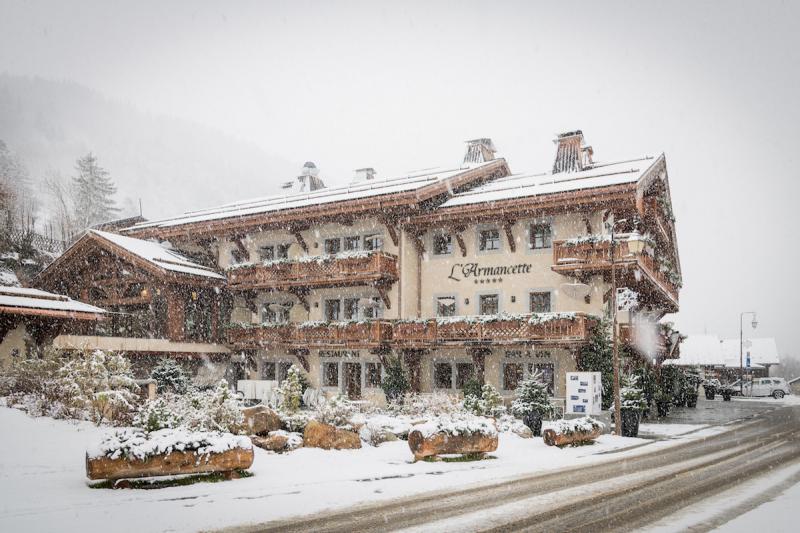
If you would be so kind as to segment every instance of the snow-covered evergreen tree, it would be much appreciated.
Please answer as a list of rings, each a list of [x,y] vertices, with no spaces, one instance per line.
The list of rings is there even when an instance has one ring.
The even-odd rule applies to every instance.
[[[503,401],[502,397],[496,389],[491,384],[484,384],[481,388],[481,392],[480,396],[472,394],[466,394],[463,403],[465,409],[479,416],[496,416],[502,405]]]
[[[547,392],[547,388],[543,381],[540,373],[536,373],[528,379],[522,382],[516,393],[516,397],[512,404],[512,412],[517,416],[523,418],[532,415],[537,415],[541,417],[551,417],[555,414],[555,410],[549,400]]]
[[[181,394],[185,393],[190,385],[190,380],[185,371],[175,360],[163,357],[153,369],[150,377],[156,381],[159,393],[170,392]]]
[[[294,413],[300,408],[303,390],[303,376],[302,372],[296,365],[292,365],[288,370],[286,379],[282,382],[277,391],[281,399],[281,409],[289,414]]]
[[[85,229],[93,225],[111,220],[119,212],[114,199],[117,189],[109,173],[99,165],[96,157],[91,152],[85,156],[77,160],[76,167],[77,175],[73,177],[75,217],[78,229]]]

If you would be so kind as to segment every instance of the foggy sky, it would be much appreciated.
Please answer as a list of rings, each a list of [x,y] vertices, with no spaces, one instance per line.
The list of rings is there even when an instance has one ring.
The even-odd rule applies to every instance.
[[[197,2],[39,2],[0,0],[0,72],[75,81],[149,112],[187,118],[254,143],[273,154],[297,163],[314,160],[328,183],[345,182],[356,168],[373,165],[383,177],[411,169],[459,163],[465,139],[490,136],[515,172],[548,170],[552,162],[554,134],[581,127],[600,162],[666,152],[684,281],[677,325],[683,332],[738,336],[738,311],[758,310],[760,321],[756,336],[775,336],[781,354],[800,354],[800,328],[796,324],[798,250],[795,241],[800,191],[796,152],[798,115],[798,4],[789,2],[585,2],[562,7],[555,2],[365,2],[207,3]],[[264,185],[267,193],[288,176],[276,176]],[[243,190],[243,198],[263,192]]]

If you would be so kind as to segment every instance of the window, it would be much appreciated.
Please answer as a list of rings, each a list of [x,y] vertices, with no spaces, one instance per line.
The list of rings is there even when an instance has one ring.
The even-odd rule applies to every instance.
[[[436,298],[436,312],[437,316],[443,317],[456,316],[456,298],[451,296],[445,296]]]
[[[382,374],[381,363],[366,362],[366,374],[365,378],[366,382],[366,387],[371,388],[380,388],[382,383]]]
[[[370,234],[364,236],[363,244],[364,250],[370,251],[374,251],[381,250],[383,245],[383,240],[379,234]]]
[[[360,236],[350,236],[344,238],[344,251],[356,251],[360,249],[360,243],[361,239]]]
[[[261,380],[268,380],[272,381],[276,380],[276,362],[263,362],[261,370]]]
[[[551,312],[551,292],[532,292],[530,295],[530,312],[535,313],[542,313]]]
[[[327,362],[323,364],[323,386],[328,387],[339,387],[339,363],[335,362]]]
[[[530,243],[531,249],[540,249],[551,248],[552,244],[552,231],[550,223],[543,223],[541,224],[532,224],[530,230]]]
[[[548,395],[553,396],[554,394],[554,367],[553,363],[538,363],[534,365],[534,371],[541,374],[541,381],[547,388]]]
[[[344,320],[358,320],[359,316],[359,299],[355,298],[344,299]]]
[[[341,305],[339,300],[326,300],[324,309],[325,313],[325,319],[330,322],[331,321],[337,321],[340,319],[341,309]]]
[[[479,231],[479,251],[499,251],[501,245],[499,229],[488,229]]]
[[[474,365],[471,363],[456,363],[456,388],[461,389],[465,386],[466,382],[474,377]]]
[[[280,244],[276,246],[276,255],[278,259],[288,259],[290,244]]]
[[[372,304],[368,306],[363,309],[363,318],[368,319],[376,319],[381,317],[383,313],[383,306],[381,300],[377,297],[372,297]]]
[[[523,379],[524,368],[521,363],[505,363],[503,369],[503,390],[516,390]]]
[[[324,245],[325,253],[331,255],[338,254],[341,250],[341,239],[337,238],[332,239],[325,239]]]
[[[433,234],[433,255],[447,255],[451,254],[453,250],[452,235],[444,232],[438,232]]]
[[[479,315],[495,315],[499,313],[499,296],[496,294],[490,294],[486,295],[479,295]]]
[[[262,307],[261,319],[263,323],[287,323],[289,320],[289,307],[282,304],[278,304],[274,303],[265,303]]]
[[[267,246],[263,246],[259,248],[259,257],[261,261],[270,261],[275,259],[275,247],[271,245]]]
[[[451,363],[434,363],[434,387],[438,389],[448,389],[452,388],[452,375],[453,373]]]

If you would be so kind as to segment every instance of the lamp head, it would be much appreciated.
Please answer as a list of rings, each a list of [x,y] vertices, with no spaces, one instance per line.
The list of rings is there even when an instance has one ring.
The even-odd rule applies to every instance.
[[[758,321],[756,316],[754,313],[753,317],[752,322],[751,324],[753,329],[756,329],[758,324]]]

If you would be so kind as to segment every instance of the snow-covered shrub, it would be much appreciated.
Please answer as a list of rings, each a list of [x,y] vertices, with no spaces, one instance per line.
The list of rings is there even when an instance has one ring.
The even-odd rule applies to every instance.
[[[133,378],[129,361],[120,355],[96,350],[90,353],[82,353],[66,362],[58,371],[58,384],[66,398],[65,404],[75,418],[84,418],[88,417],[98,425],[106,420],[113,424],[124,424],[129,423],[138,400],[137,392],[139,388]]]
[[[631,375],[625,377],[623,385],[620,390],[620,405],[621,409],[627,409],[639,411],[644,411],[647,407],[647,402],[645,398],[643,390],[639,386],[639,376]]]
[[[549,400],[546,387],[542,381],[540,373],[536,373],[528,379],[522,382],[520,386],[516,391],[516,397],[512,403],[511,410],[513,414],[524,419],[531,416],[538,416],[542,418],[547,418],[551,417],[555,414],[555,410]]]
[[[402,415],[396,416],[381,414],[375,414],[365,418],[364,422],[359,431],[360,436],[362,440],[374,446],[376,446],[388,440],[397,440],[395,439],[407,440],[412,424],[410,418]]]
[[[235,433],[240,430],[244,420],[241,403],[231,392],[226,382],[222,379],[214,389],[207,390],[189,389],[184,395],[167,394],[144,403],[139,409],[133,421],[134,426],[147,431],[155,431],[160,429],[181,427],[201,431],[218,431]]]
[[[474,414],[480,416],[496,416],[500,414],[504,411],[503,407],[503,401],[502,397],[496,389],[491,384],[483,384],[480,396],[474,395],[469,395],[465,396],[463,403],[464,408]]]
[[[480,397],[482,393],[482,385],[480,381],[475,378],[471,378],[465,382],[464,386],[462,390],[464,398],[469,396],[473,396]]]
[[[279,416],[281,419],[282,426],[286,431],[291,432],[302,433],[309,421],[313,418],[312,413],[305,411],[298,411],[295,413],[290,414],[278,411]]]
[[[140,428],[148,432],[155,431],[162,429],[179,427],[183,419],[181,412],[183,411],[182,398],[180,398],[168,393],[163,396],[147,401],[140,406],[133,420],[133,426]]]
[[[355,412],[354,405],[345,397],[340,394],[329,399],[321,406],[317,409],[316,417],[319,422],[341,428],[347,428],[351,427],[350,419]]]
[[[280,385],[277,390],[280,400],[280,406],[282,410],[290,414],[296,412],[300,409],[303,392],[303,373],[296,365],[292,365],[288,370],[286,379]]]
[[[155,380],[157,385],[157,389],[159,393],[173,392],[181,394],[186,392],[191,383],[190,379],[183,367],[174,360],[169,358],[163,358],[158,363],[151,371],[151,378]]]
[[[497,435],[497,429],[494,422],[491,419],[463,413],[459,415],[439,416],[423,424],[419,424],[412,427],[412,431],[419,431],[426,438],[438,433],[443,433],[455,436],[470,436],[476,434],[492,437]]]
[[[32,416],[47,416],[62,417],[67,415],[64,403],[66,396],[59,383],[59,371],[64,362],[63,358],[55,350],[46,349],[41,359],[25,359],[14,361],[5,373],[3,390],[0,395],[7,396],[7,406],[19,406]]]
[[[524,432],[527,427],[521,419],[509,414],[504,414],[496,418],[496,424],[499,432],[505,433],[508,432],[520,433]]]
[[[462,401],[457,396],[449,394],[437,392],[432,394],[422,394],[412,393],[406,394],[402,404],[390,404],[388,411],[395,414],[401,414],[416,418],[425,418],[449,414],[456,414],[465,412]]]
[[[122,428],[108,433],[100,441],[86,451],[89,458],[109,457],[114,460],[121,457],[144,460],[150,457],[177,451],[193,452],[199,456],[214,453],[221,453],[235,448],[252,449],[252,444],[250,438],[216,431],[196,431],[183,428],[177,429],[165,429],[149,432],[135,428]]]

